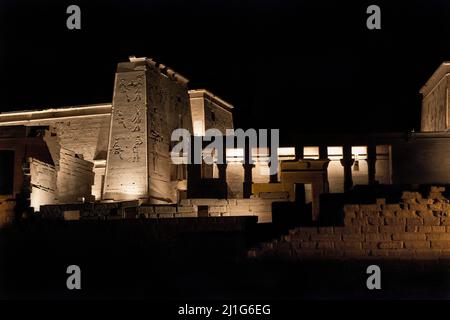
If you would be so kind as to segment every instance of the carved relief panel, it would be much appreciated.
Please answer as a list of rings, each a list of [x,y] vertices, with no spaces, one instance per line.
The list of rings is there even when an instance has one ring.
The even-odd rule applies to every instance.
[[[137,71],[133,72],[117,73],[114,94],[110,134],[105,185],[104,198],[112,198],[116,200],[147,197],[148,193],[147,176],[147,138],[146,134],[147,130],[146,123],[146,80],[144,71]]]

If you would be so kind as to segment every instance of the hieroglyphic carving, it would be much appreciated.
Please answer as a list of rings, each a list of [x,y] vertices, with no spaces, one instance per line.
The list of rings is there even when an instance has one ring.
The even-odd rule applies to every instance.
[[[132,162],[139,162],[139,148],[143,143],[143,142],[140,136],[136,136],[136,139],[133,146],[133,157]]]
[[[127,102],[131,102],[142,101],[142,93],[144,85],[144,76],[145,75],[141,74],[134,79],[133,79],[127,81],[126,79],[121,79],[119,85],[119,92],[125,95]]]
[[[136,105],[136,111],[131,120],[134,126],[132,130],[130,131],[134,132],[138,132],[141,131],[140,125],[142,120],[141,114],[140,107],[139,105]]]
[[[125,120],[123,114],[120,110],[116,110],[115,114],[118,124],[119,124],[123,126],[123,128],[127,128],[126,125]]]
[[[113,102],[114,117],[111,122],[111,127],[105,183],[105,191],[104,198],[120,200],[127,198],[139,198],[148,197],[152,202],[159,203],[171,202],[176,200],[174,185],[171,179],[170,138],[173,130],[185,124],[191,124],[189,98],[186,87],[172,80],[161,74],[158,68],[153,68],[149,65],[139,65],[131,72],[133,66],[128,63],[120,67],[116,77],[115,91]]]
[[[118,138],[114,138],[114,143],[112,147],[113,153],[113,154],[118,156],[122,161],[123,159],[122,154],[124,150],[120,144]]]
[[[148,174],[147,159],[147,138],[140,133],[146,132],[146,109],[145,104],[146,98],[145,81],[145,75],[144,71],[132,71],[130,72],[122,72],[117,74],[113,106],[114,117],[112,121],[108,154],[107,167],[107,173],[105,179],[105,187],[104,196],[107,198],[113,198],[119,200],[134,198],[140,198],[148,196],[148,182],[147,178]]]

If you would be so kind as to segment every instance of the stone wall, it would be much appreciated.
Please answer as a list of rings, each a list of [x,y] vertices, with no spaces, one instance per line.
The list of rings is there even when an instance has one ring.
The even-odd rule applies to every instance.
[[[191,112],[194,130],[194,135],[205,135],[205,131],[209,129],[216,129],[225,134],[227,129],[233,129],[233,117],[231,111],[233,107],[229,104],[208,91],[203,89],[189,91]]]
[[[259,248],[254,249],[249,252],[249,256],[259,258],[274,257],[292,259],[326,259],[335,258],[368,259],[384,259],[388,258],[401,259],[445,259],[450,258],[450,202],[441,195],[443,188],[432,187],[428,198],[423,199],[419,193],[411,192],[404,192],[402,202],[398,204],[386,204],[384,199],[379,199],[376,204],[358,205],[345,205],[344,226],[316,227],[302,227],[291,230],[281,239],[269,243],[265,243]]]
[[[168,218],[191,217],[199,217],[199,206],[207,207],[207,212],[204,213],[209,217],[253,216],[258,218],[257,223],[265,223],[272,222],[272,203],[275,201],[279,201],[279,199],[263,199],[254,198],[250,199],[189,199],[181,200],[180,205],[146,205],[138,207],[138,216],[149,218]]]
[[[448,119],[449,115],[447,110],[449,97],[448,94],[449,81],[448,77],[450,64],[447,62],[443,62],[432,75],[421,89],[420,92],[423,96],[422,104],[421,123],[421,132],[427,132],[448,131]]]
[[[58,136],[59,142],[62,146],[84,156],[84,159],[91,161],[98,159],[106,160],[111,104],[104,104],[102,105],[93,105],[87,106],[67,107],[56,109],[40,110],[16,113],[9,113],[0,115],[0,126],[18,125],[31,126],[48,126],[50,131]]]
[[[422,103],[421,131],[425,132],[430,131],[446,131],[447,127],[446,110],[448,102],[447,99],[448,81],[446,76],[431,92],[424,96]]]
[[[57,186],[58,202],[60,203],[78,201],[83,197],[87,200],[92,200],[92,186],[94,183],[93,163],[80,158],[73,152],[64,148],[61,148],[57,180]]]
[[[29,163],[30,171],[30,185],[31,192],[30,197],[30,206],[36,211],[40,211],[40,204],[53,204],[57,202],[57,195],[56,191],[57,179],[57,172],[54,166],[43,162],[36,159],[31,158]]]
[[[192,132],[192,123],[189,100],[186,84],[186,79],[182,81],[173,71],[146,58],[133,58],[128,62],[119,63],[117,69],[113,100],[112,117],[105,177],[103,199],[118,200],[144,199],[154,204],[162,204],[173,203],[177,202],[177,192],[171,180],[172,165],[170,155],[170,151],[172,146],[171,135],[175,129],[184,128]]]

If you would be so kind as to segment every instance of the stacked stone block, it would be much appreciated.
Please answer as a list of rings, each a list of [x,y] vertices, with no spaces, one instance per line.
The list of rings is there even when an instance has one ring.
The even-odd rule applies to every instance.
[[[249,257],[264,257],[273,256],[296,259],[319,258],[371,258],[375,259],[384,258],[425,259],[450,259],[450,202],[442,196],[443,188],[432,187],[428,198],[424,198],[417,192],[404,192],[400,204],[386,204],[384,199],[378,199],[376,204],[344,205],[344,226],[320,227],[302,227],[291,230],[282,239],[263,244],[260,248],[250,250]]]
[[[272,222],[272,203],[275,201],[280,201],[280,199],[271,199],[251,198],[249,199],[192,199],[182,200],[178,208],[178,212],[182,211],[185,214],[197,214],[198,210],[198,206],[208,206],[208,216],[213,217],[240,216],[258,216],[258,223]]]

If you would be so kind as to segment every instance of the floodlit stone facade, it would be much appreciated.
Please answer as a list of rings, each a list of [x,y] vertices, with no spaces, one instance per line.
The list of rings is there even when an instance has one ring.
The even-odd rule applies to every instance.
[[[150,59],[131,57],[128,62],[119,63],[117,67],[112,103],[0,113],[0,149],[3,169],[0,173],[0,203],[2,221],[7,222],[24,210],[17,202],[22,198],[31,211],[42,212],[44,216],[66,218],[101,217],[126,218],[140,216],[150,218],[171,217],[249,215],[258,216],[259,222],[273,222],[273,206],[279,203],[293,204],[287,211],[296,212],[295,204],[310,205],[309,219],[313,222],[319,221],[321,214],[321,196],[325,194],[343,194],[352,190],[355,185],[426,184],[449,184],[450,134],[448,130],[448,96],[447,75],[450,64],[443,63],[422,89],[422,133],[393,133],[358,135],[299,135],[292,144],[269,151],[277,153],[279,173],[270,176],[267,158],[268,150],[262,148],[226,149],[228,163],[188,165],[171,163],[170,152],[174,145],[170,138],[174,129],[185,128],[195,136],[203,136],[208,129],[216,129],[225,134],[227,129],[233,129],[232,105],[204,89],[188,90],[188,80],[171,69]],[[257,160],[254,164],[245,163],[250,154]],[[30,133],[41,127],[39,136]],[[90,213],[98,209],[101,213]],[[111,210],[119,214],[108,214]]]

